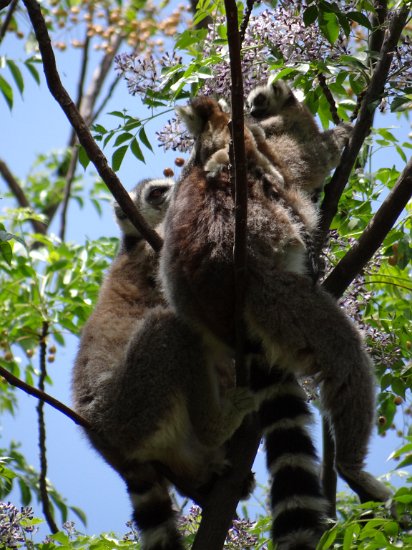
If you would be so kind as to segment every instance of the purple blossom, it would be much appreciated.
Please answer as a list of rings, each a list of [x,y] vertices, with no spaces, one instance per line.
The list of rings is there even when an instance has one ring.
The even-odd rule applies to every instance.
[[[23,507],[18,510],[14,505],[9,502],[8,503],[0,502],[0,546],[3,548],[16,548],[21,547],[21,543],[26,543],[26,534],[32,533],[34,530],[34,526],[27,525],[23,527],[21,524],[24,521],[33,519],[33,513],[30,507]]]

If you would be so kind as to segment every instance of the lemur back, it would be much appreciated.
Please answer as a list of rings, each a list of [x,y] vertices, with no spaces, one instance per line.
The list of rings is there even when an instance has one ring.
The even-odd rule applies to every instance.
[[[231,389],[221,392],[216,364],[221,359],[206,353],[200,337],[172,312],[165,303],[156,281],[157,261],[153,251],[128,222],[120,208],[116,205],[115,212],[123,233],[121,249],[103,284],[95,310],[84,327],[73,375],[73,391],[75,410],[93,425],[87,434],[92,444],[122,477],[126,483],[133,507],[133,517],[141,531],[143,550],[178,550],[184,547],[176,527],[175,514],[168,491],[168,482],[159,472],[156,463],[163,465],[175,476],[195,486],[207,481],[212,473],[225,465],[223,445],[240,424],[246,414],[255,408],[255,398],[246,390]],[[172,186],[172,180],[146,180],[132,192],[133,199],[151,225],[156,225],[164,216]]]
[[[248,194],[247,281],[245,315],[248,337],[262,345],[266,362],[277,365],[285,377],[295,384],[295,375],[315,375],[320,385],[323,410],[330,420],[336,443],[336,457],[339,473],[358,487],[358,494],[362,500],[386,500],[391,493],[363,469],[374,418],[374,386],[371,362],[363,347],[359,334],[330,296],[312,283],[305,273],[305,246],[304,231],[316,225],[316,211],[293,179],[291,187],[282,187],[284,182],[258,164],[258,157],[250,148],[255,144],[246,138],[245,143],[248,161]],[[211,157],[222,148],[222,131],[229,119],[214,100],[198,97],[183,114],[190,117],[198,130],[191,167],[186,170],[176,189],[165,221],[165,240],[160,263],[160,271],[166,297],[178,316],[193,324],[203,336],[212,334],[233,350],[234,342],[234,286],[232,256],[234,240],[233,202],[227,168],[206,172],[204,168]],[[309,481],[298,485],[292,483],[285,503],[276,500],[279,494],[273,495],[274,538],[281,549],[303,548],[302,538],[306,536],[307,548],[314,548],[314,540],[324,524],[326,503],[319,491],[313,447],[299,424],[298,411],[295,420],[297,444],[294,452],[306,447],[308,456],[293,462],[285,479],[293,479],[293,472],[305,465]],[[303,396],[297,398],[303,419],[307,423]],[[214,124],[219,137],[215,151],[213,147]],[[285,478],[285,470],[275,478],[281,483]],[[284,464],[288,461],[287,451],[278,464]],[[272,471],[272,459],[268,448],[268,463]],[[286,525],[286,532],[278,529],[279,524]],[[273,418],[265,421],[269,429]],[[276,408],[269,406],[276,417]],[[273,437],[278,438],[275,425]],[[183,247],[185,254],[178,254]]]
[[[342,151],[349,139],[352,131],[352,125],[343,123],[331,130],[320,132],[313,116],[307,107],[297,99],[287,84],[281,80],[276,80],[264,86],[260,86],[251,91],[247,99],[246,104],[250,114],[264,131],[270,144],[276,148],[277,154],[283,163],[287,165],[292,181],[296,185],[310,193],[315,202],[323,188],[324,182],[330,171],[338,165]]]

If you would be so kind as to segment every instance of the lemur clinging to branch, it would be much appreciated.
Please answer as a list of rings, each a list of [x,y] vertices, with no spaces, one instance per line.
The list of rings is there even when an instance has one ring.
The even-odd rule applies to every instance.
[[[315,376],[320,385],[323,413],[329,418],[336,444],[336,463],[340,475],[351,483],[362,500],[385,500],[391,495],[387,488],[363,469],[374,418],[374,383],[371,360],[365,350],[358,332],[331,297],[320,288],[313,286],[306,273],[305,260],[306,250],[304,233],[316,226],[316,209],[295,179],[286,186],[284,177],[266,169],[265,162],[260,163],[259,140],[253,139],[253,130],[245,129],[245,141],[248,170],[247,285],[244,318],[249,339],[259,341],[268,364],[276,364],[285,376],[306,375]],[[195,152],[176,189],[166,217],[164,246],[161,254],[160,271],[166,297],[177,315],[196,328],[206,341],[218,341],[227,347],[229,353],[234,351],[234,290],[232,256],[234,241],[233,203],[227,166],[217,169],[216,154],[226,148],[231,136],[227,127],[229,117],[213,99],[197,98],[179,113],[196,136]],[[318,492],[312,465],[310,482],[293,488],[286,504],[275,502],[273,532],[280,549],[296,548],[305,536],[311,549],[321,529],[325,513],[325,501]],[[298,515],[304,518],[293,536],[278,529],[279,525],[294,525]],[[308,464],[304,457],[289,467],[298,472]],[[276,170],[286,160],[282,157],[276,165]],[[302,430],[296,425],[296,432],[302,436]]]
[[[210,476],[226,467],[224,444],[241,423],[245,415],[256,408],[256,397],[246,388],[222,388],[222,376],[233,368],[232,360],[205,347],[200,337],[172,312],[163,299],[156,279],[158,261],[154,252],[127,219],[119,206],[115,205],[115,214],[123,234],[121,248],[103,284],[95,310],[84,327],[73,373],[73,392],[75,408],[93,427],[87,434],[92,444],[125,481],[133,507],[133,518],[141,531],[143,550],[183,550],[183,544],[176,526],[175,514],[168,491],[168,482],[155,466],[156,462],[164,465],[177,477],[196,487],[209,481]],[[131,193],[134,203],[153,227],[163,220],[174,182],[169,179],[143,180]]]

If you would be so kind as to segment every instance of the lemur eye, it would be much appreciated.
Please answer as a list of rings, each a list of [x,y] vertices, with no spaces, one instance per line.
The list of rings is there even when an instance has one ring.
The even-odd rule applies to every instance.
[[[254,105],[259,106],[263,105],[266,101],[266,98],[264,94],[260,93],[256,95],[253,101]]]
[[[163,201],[164,197],[164,196],[169,189],[169,187],[165,186],[160,186],[156,187],[153,187],[150,191],[147,197],[148,202],[152,203],[153,204],[157,204]]]

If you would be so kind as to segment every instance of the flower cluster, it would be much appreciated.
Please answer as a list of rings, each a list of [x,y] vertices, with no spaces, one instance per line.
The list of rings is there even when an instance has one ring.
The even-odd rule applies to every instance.
[[[171,54],[165,53],[159,57],[152,54],[148,56],[137,56],[133,54],[127,54],[125,53],[117,55],[114,60],[116,69],[119,75],[125,78],[129,92],[133,95],[137,94],[144,97],[148,90],[156,92],[161,90],[163,81],[162,76],[162,70],[182,64],[182,59],[174,52]]]
[[[227,535],[224,547],[225,549],[236,550],[243,550],[249,548],[256,548],[257,538],[248,531],[254,526],[254,523],[248,520],[235,519]],[[179,526],[185,537],[186,536],[196,533],[201,519],[201,509],[197,506],[193,506],[189,508],[189,513],[179,519]]]
[[[33,513],[31,507],[21,508],[20,512],[13,504],[9,503],[0,502],[0,547],[5,548],[19,548],[26,540],[26,534],[33,533],[35,528],[30,525],[22,525],[25,521],[33,519]]]

